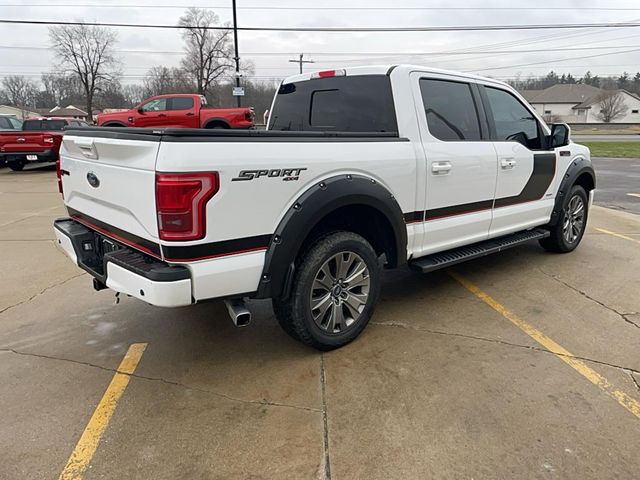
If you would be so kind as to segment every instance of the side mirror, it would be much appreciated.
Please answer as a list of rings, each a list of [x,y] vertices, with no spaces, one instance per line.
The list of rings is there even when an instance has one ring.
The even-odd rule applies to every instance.
[[[138,113],[140,114],[144,114],[145,112],[143,108],[141,107],[140,106],[137,110]]]
[[[549,148],[552,149],[565,146],[569,144],[570,128],[567,124],[560,123],[558,124],[552,124],[551,129],[551,133],[549,137]]]

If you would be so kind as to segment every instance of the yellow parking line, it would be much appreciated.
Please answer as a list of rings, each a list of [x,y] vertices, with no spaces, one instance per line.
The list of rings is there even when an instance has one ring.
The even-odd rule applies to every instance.
[[[520,318],[467,279],[454,272],[448,273],[463,286],[477,297],[515,325],[544,348],[550,351],[599,388],[614,399],[631,413],[640,419],[640,402],[615,387],[604,377],[580,360],[575,358],[570,352],[540,331]]]
[[[628,240],[636,243],[640,243],[640,240],[629,237],[625,235],[613,232],[605,229],[599,228],[595,228],[597,231],[620,238]]]
[[[80,480],[84,472],[89,465],[119,401],[129,382],[130,376],[135,370],[147,345],[146,343],[137,343],[130,346],[111,382],[94,412],[58,480]]]

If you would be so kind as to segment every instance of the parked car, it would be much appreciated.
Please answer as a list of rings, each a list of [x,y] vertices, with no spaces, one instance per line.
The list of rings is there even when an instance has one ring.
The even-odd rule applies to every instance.
[[[98,126],[113,127],[171,128],[245,129],[253,128],[255,116],[253,109],[247,107],[243,108],[208,108],[206,99],[203,95],[189,94],[176,94],[151,97],[129,111],[102,114],[98,115],[96,121]]]
[[[357,338],[372,317],[381,287],[381,265],[392,269],[406,264],[421,272],[429,272],[535,240],[550,252],[572,252],[582,240],[596,185],[588,148],[571,142],[567,124],[548,125],[510,85],[493,79],[420,66],[359,67],[298,75],[284,80],[276,94],[267,131],[210,131],[190,129],[88,129],[68,131],[63,140],[60,165],[68,218],[55,221],[57,242],[73,261],[93,276],[95,289],[110,288],[154,305],[176,308],[213,298],[224,298],[235,325],[246,325],[251,319],[244,298],[271,298],[278,322],[290,336],[321,350],[335,349]]]
[[[20,130],[22,126],[22,122],[13,114],[0,114],[0,131],[13,130]]]
[[[71,126],[76,127],[87,126],[87,123],[82,120],[54,117],[28,119],[23,122],[20,130],[14,130],[0,132],[0,161],[4,161],[13,171],[21,171],[28,163],[52,163],[58,161],[59,150],[64,128]]]

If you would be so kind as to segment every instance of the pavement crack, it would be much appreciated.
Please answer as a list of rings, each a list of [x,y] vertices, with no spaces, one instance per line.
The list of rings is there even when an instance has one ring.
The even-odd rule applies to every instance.
[[[629,312],[623,313],[599,300],[596,299],[583,291],[563,280],[556,275],[551,274],[538,267],[538,269],[541,273],[550,278],[570,289],[578,293],[589,300],[597,304],[618,315],[626,322],[637,328],[640,328],[640,324],[637,323],[630,319],[629,316],[638,314],[638,312]]]
[[[68,282],[85,274],[86,273],[82,272],[72,276],[66,279],[56,283],[48,286],[26,299],[16,303],[8,306],[0,310],[0,315],[7,311],[14,308],[27,303],[31,301],[37,297],[52,289],[63,285]]]
[[[493,338],[484,337],[465,334],[414,327],[402,322],[393,321],[391,322],[368,322],[373,325],[410,329],[414,331],[437,335],[457,337],[485,342],[493,343],[512,347],[521,348],[554,355],[583,361],[601,365],[640,375],[640,371],[629,367],[614,364],[603,361],[585,357],[573,355],[567,355],[563,353],[536,346],[519,344]]]
[[[58,357],[21,351],[10,348],[6,348],[0,347],[0,352],[7,352],[22,356],[27,356],[50,360],[65,362],[98,369],[112,373],[117,373],[139,379],[150,381],[159,382],[176,387],[208,394],[216,396],[231,401],[240,403],[289,408],[317,413],[322,413],[321,409],[272,401],[265,399],[257,400],[240,398],[225,394],[220,392],[165,379],[161,377],[151,377],[133,373],[133,374],[112,368],[105,367],[97,364],[62,357]]]
[[[323,425],[323,440],[324,462],[324,480],[331,480],[331,474],[329,448],[329,440],[328,417],[326,394],[326,376],[324,360],[324,353],[321,353],[320,358],[320,375],[321,389],[322,403]]]
[[[632,371],[630,371],[628,372],[631,377],[631,378],[637,389],[640,393],[640,381],[635,377],[635,373]]]

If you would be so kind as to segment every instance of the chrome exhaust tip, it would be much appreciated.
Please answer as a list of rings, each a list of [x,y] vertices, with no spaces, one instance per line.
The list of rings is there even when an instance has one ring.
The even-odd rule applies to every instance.
[[[251,320],[251,313],[246,307],[244,300],[240,299],[232,299],[224,301],[227,308],[230,316],[233,322],[236,327],[244,327],[250,324]]]

